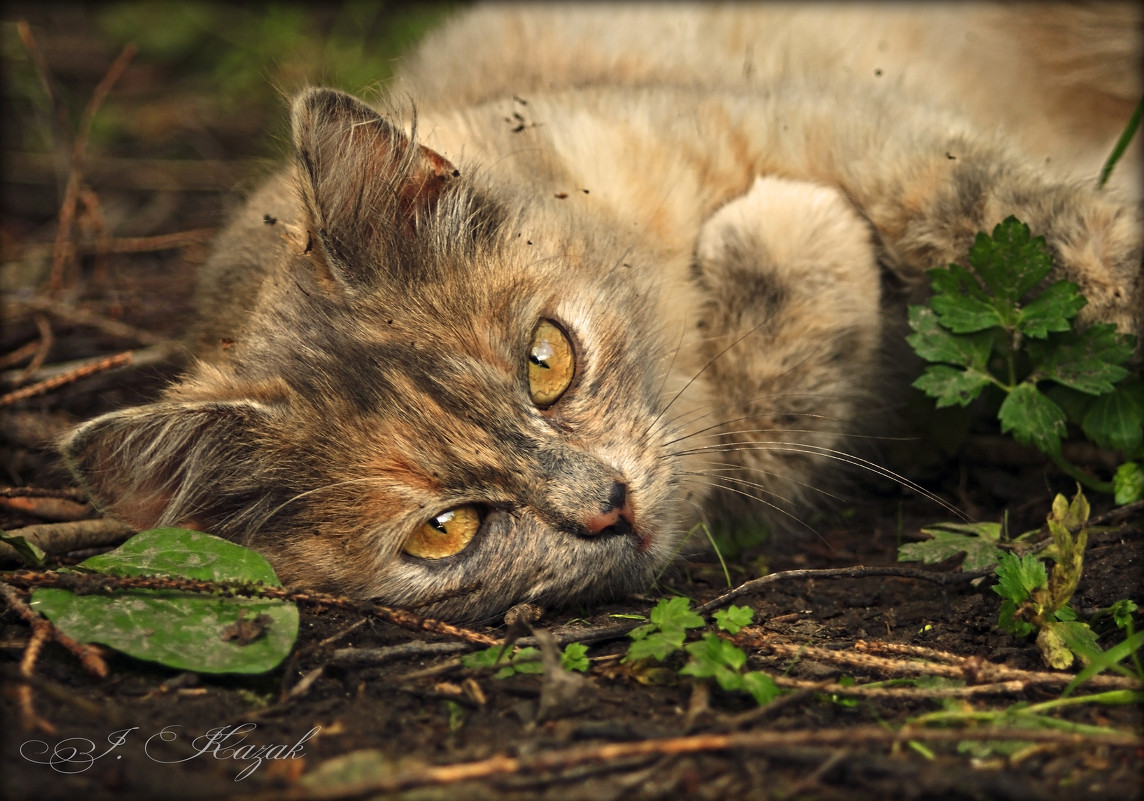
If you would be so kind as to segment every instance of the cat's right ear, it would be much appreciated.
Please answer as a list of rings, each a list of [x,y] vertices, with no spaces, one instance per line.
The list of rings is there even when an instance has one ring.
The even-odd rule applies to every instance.
[[[311,256],[322,262],[333,278],[349,288],[366,284],[374,276],[379,258],[387,251],[394,237],[415,235],[419,219],[431,211],[450,181],[459,174],[452,164],[437,153],[416,143],[365,104],[350,95],[329,89],[309,89],[295,100],[292,113],[293,137],[299,165],[299,190],[309,219]]]
[[[252,401],[166,401],[112,412],[87,422],[70,432],[59,444],[66,463],[96,506],[139,529],[173,525],[208,530],[252,505],[259,490],[256,451],[258,441],[265,435],[269,413],[262,404]]]

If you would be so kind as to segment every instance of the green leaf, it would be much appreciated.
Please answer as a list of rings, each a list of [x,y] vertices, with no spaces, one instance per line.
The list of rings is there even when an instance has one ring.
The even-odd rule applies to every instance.
[[[1144,465],[1136,462],[1128,462],[1119,466],[1113,477],[1114,499],[1118,505],[1124,505],[1144,498]]]
[[[782,691],[771,676],[757,671],[750,671],[742,675],[742,686],[744,690],[751,694],[759,705],[764,705],[780,695]]]
[[[1018,442],[1036,447],[1043,452],[1055,456],[1060,456],[1060,444],[1066,430],[1066,417],[1062,409],[1030,383],[1022,383],[1012,390],[1002,403],[998,413],[1003,433],[1011,433]]]
[[[632,662],[647,659],[654,659],[658,661],[663,661],[674,652],[682,647],[684,636],[683,632],[656,632],[632,643],[629,647],[623,661]]]
[[[662,600],[651,610],[649,617],[652,623],[664,631],[683,631],[690,629],[703,627],[705,623],[702,617],[690,609],[690,601],[686,598],[677,596],[670,599]]]
[[[1048,582],[1048,576],[1044,564],[1035,556],[1031,554],[1021,556],[1003,551],[995,572],[998,578],[998,584],[993,587],[994,591],[1002,597],[1020,604],[1028,599],[1035,590],[1045,587]]]
[[[1004,304],[999,304],[982,289],[976,277],[966,269],[956,264],[951,264],[946,268],[939,268],[928,271],[934,291],[930,304],[938,316],[941,325],[957,334],[973,333],[1004,325],[1007,321]]]
[[[936,399],[936,407],[942,408],[956,404],[967,407],[991,381],[990,377],[985,373],[974,370],[964,370],[946,365],[932,365],[927,367],[922,376],[913,382],[913,386]]]
[[[526,674],[540,674],[544,672],[541,652],[537,647],[523,647],[512,657],[510,665],[517,673]]]
[[[1138,605],[1130,599],[1122,599],[1113,603],[1109,608],[1116,626],[1120,629],[1126,629],[1131,622],[1133,613],[1137,611]]]
[[[1045,378],[1088,394],[1099,395],[1113,391],[1113,385],[1128,375],[1128,371],[1120,365],[1131,357],[1134,347],[1134,339],[1117,333],[1114,325],[1108,324],[1092,325],[1082,333],[1058,343],[1053,343],[1047,358],[1037,366]]]
[[[102,643],[137,658],[161,663],[176,669],[208,673],[263,673],[276,667],[292,649],[298,630],[298,612],[295,604],[272,599],[221,596],[171,590],[127,590],[110,595],[78,595],[62,589],[42,588],[33,591],[32,605],[68,635],[80,641]],[[261,555],[230,542],[201,532],[178,529],[159,529],[140,533],[114,551],[85,560],[78,568],[114,575],[127,576],[155,575],[224,582],[260,583],[275,587],[281,586],[268,562]]]
[[[754,616],[754,610],[748,607],[732,605],[726,609],[716,611],[713,616],[718,628],[731,634],[736,634],[744,627],[750,625]]]
[[[939,563],[961,553],[965,554],[961,569],[969,573],[983,570],[998,564],[1002,550],[996,546],[1001,526],[995,522],[994,523],[966,524],[959,527],[973,531],[970,535],[936,528],[922,529],[923,533],[930,535],[930,540],[902,545],[898,552],[898,561],[920,561],[926,564]],[[976,533],[982,529],[990,531],[985,535]],[[960,524],[950,524],[944,528],[953,528]]]
[[[1052,266],[1051,257],[1042,237],[1032,237],[1028,226],[1014,217],[1010,216],[994,228],[991,237],[979,232],[969,254],[969,262],[991,292],[1008,306],[1014,306],[1017,300],[1048,276]]]
[[[1113,392],[1097,398],[1082,419],[1082,427],[1087,437],[1101,447],[1119,451],[1130,457],[1144,451],[1144,383],[1136,378],[1119,382]]]
[[[585,643],[573,642],[566,646],[561,655],[561,665],[565,670],[582,672],[586,672],[589,667],[589,661],[587,655],[588,647]]]
[[[1095,632],[1085,623],[1073,621],[1065,622],[1048,622],[1038,634],[1037,643],[1047,664],[1056,669],[1068,669],[1078,656],[1084,664],[1090,664],[1101,653]]]
[[[11,535],[5,532],[0,532],[0,541],[10,546],[16,551],[16,555],[22,564],[31,567],[44,567],[45,552],[35,544],[29,541],[22,535]]]
[[[712,633],[708,633],[701,640],[687,645],[685,649],[693,658],[680,672],[685,675],[700,677],[714,676],[720,668],[737,671],[746,663],[747,655],[732,643]]]
[[[942,362],[960,366],[973,367],[983,371],[992,348],[992,334],[986,330],[975,334],[954,334],[939,323],[937,315],[933,309],[923,306],[909,306],[909,325],[914,333],[906,337],[907,341],[918,355],[930,362]]]
[[[1088,302],[1079,292],[1076,284],[1063,280],[1055,283],[1047,288],[1035,299],[1021,309],[1017,322],[1017,329],[1026,336],[1042,339],[1046,338],[1050,332],[1065,332],[1072,328],[1071,320]]]
[[[482,650],[467,654],[462,655],[460,658],[461,663],[464,667],[472,669],[491,669],[501,663],[501,655],[504,650],[501,646],[493,646]]]

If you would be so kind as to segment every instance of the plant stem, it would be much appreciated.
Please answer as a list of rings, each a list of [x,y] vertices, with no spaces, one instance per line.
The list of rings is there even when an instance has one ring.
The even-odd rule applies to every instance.
[[[1116,491],[1114,485],[1110,482],[1105,482],[1095,478],[1074,465],[1059,454],[1049,454],[1051,461],[1061,470],[1088,488],[1106,494],[1112,494]]]
[[[1103,189],[1115,166],[1127,148],[1138,128],[1144,108],[1144,97],[1142,97],[1112,151],[1101,170],[1096,188]]]

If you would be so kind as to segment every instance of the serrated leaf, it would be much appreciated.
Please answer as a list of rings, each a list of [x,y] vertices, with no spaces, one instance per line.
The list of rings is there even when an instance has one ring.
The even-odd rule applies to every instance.
[[[993,587],[994,592],[1006,599],[1018,604],[1022,603],[1030,597],[1034,591],[1047,586],[1048,576],[1044,564],[1035,556],[1031,554],[1020,556],[1007,552],[1002,552],[995,573],[998,578],[998,584]]]
[[[1034,446],[1043,452],[1055,456],[1060,454],[1061,440],[1066,430],[1066,417],[1062,409],[1030,383],[1022,383],[1011,391],[1002,403],[998,413],[1003,433],[1011,433],[1018,442]]]
[[[962,369],[940,364],[929,366],[918,379],[913,382],[912,386],[924,392],[929,396],[935,398],[937,408],[942,408],[956,404],[964,407],[976,399],[991,380],[987,374],[973,369]]]
[[[589,661],[587,655],[588,647],[585,643],[574,642],[567,645],[561,654],[561,665],[563,669],[571,671],[586,672],[589,667]]]
[[[969,254],[969,261],[975,272],[995,296],[1010,306],[1045,278],[1051,270],[1051,258],[1042,237],[1032,237],[1028,226],[1011,216],[993,228],[992,237],[979,232]]]
[[[654,659],[658,661],[663,661],[682,646],[682,637],[676,638],[659,631],[640,640],[634,641],[629,647],[627,653],[622,661],[631,662],[647,659]]]
[[[984,290],[974,274],[957,264],[951,264],[946,267],[928,271],[934,292],[929,304],[938,315],[939,321],[943,326],[958,334],[980,332],[1006,323],[1006,307]]]
[[[923,529],[923,533],[930,534],[931,540],[903,545],[898,550],[898,561],[920,561],[926,564],[939,563],[959,554],[965,554],[961,569],[967,572],[974,572],[992,567],[998,563],[1002,550],[996,547],[995,542],[980,536],[969,536],[954,532],[937,529]],[[976,524],[994,527],[999,530],[1000,524]]]
[[[80,641],[102,643],[137,658],[157,662],[181,670],[210,673],[261,673],[273,669],[289,654],[297,635],[298,613],[295,604],[271,599],[215,596],[199,593],[173,591],[128,590],[111,595],[76,595],[64,589],[39,588],[32,593],[32,605],[65,633]],[[79,568],[120,576],[155,575],[225,582],[263,583],[268,586],[281,586],[268,562],[261,555],[230,542],[201,532],[177,529],[143,531],[112,552],[87,559]],[[223,639],[241,619],[253,627],[251,637]]]
[[[713,616],[718,628],[731,634],[736,634],[744,627],[751,624],[755,611],[749,607],[731,605],[727,609],[716,611]]]
[[[1144,452],[1144,382],[1137,380],[1126,380],[1119,383],[1112,392],[1096,399],[1083,418],[1082,427],[1087,437],[1101,447],[1120,451],[1129,456]]]
[[[705,623],[702,617],[690,609],[690,601],[686,598],[677,596],[670,599],[662,600],[651,610],[649,617],[652,623],[664,631],[684,631],[688,629],[704,627]]]
[[[1092,325],[1082,333],[1054,345],[1047,359],[1037,366],[1045,378],[1088,394],[1099,395],[1113,391],[1113,385],[1128,375],[1128,371],[1120,365],[1131,357],[1134,347],[1134,339],[1117,333],[1115,327],[1110,324]]]
[[[941,362],[983,370],[992,349],[992,335],[985,331],[974,334],[954,334],[941,325],[934,310],[924,306],[909,306],[909,325],[914,333],[906,337],[907,341],[918,355],[930,362]]]
[[[1063,280],[1050,285],[1035,299],[1021,309],[1017,322],[1017,329],[1027,336],[1040,339],[1047,337],[1050,332],[1062,332],[1070,330],[1072,318],[1087,304],[1087,300],[1080,294],[1076,284]]]
[[[714,676],[718,667],[738,671],[746,662],[746,654],[732,643],[710,632],[699,641],[687,645],[685,650],[694,658],[680,673],[701,677]]]

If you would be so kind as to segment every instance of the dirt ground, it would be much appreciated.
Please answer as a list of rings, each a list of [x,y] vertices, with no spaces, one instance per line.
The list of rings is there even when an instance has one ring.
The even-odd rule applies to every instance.
[[[303,604],[300,640],[288,661],[267,676],[235,677],[181,673],[107,652],[108,676],[93,676],[55,642],[42,648],[28,684],[19,681],[33,629],[10,609],[0,619],[0,652],[4,685],[0,794],[10,799],[318,799],[351,798],[665,799],[922,798],[1007,799],[1141,799],[1141,706],[1085,703],[1052,712],[1059,724],[1018,731],[1016,715],[994,723],[924,726],[912,721],[938,710],[999,712],[1058,699],[1067,678],[1046,670],[1034,645],[997,629],[999,599],[989,584],[878,575],[852,578],[789,577],[735,600],[754,609],[758,627],[739,635],[751,668],[774,675],[787,692],[768,706],[675,673],[623,664],[628,629],[660,599],[678,594],[703,604],[728,590],[717,559],[698,547],[648,593],[608,607],[550,612],[535,625],[560,639],[589,641],[590,670],[579,680],[555,672],[500,678],[459,665],[458,654],[478,648],[471,633],[429,633],[402,628],[358,610]],[[83,156],[83,179],[63,251],[56,247],[70,164],[59,130],[74,132],[122,46],[87,6],[13,4],[3,13],[4,92],[1,244],[5,326],[0,334],[0,393],[12,393],[87,362],[134,350],[135,366],[106,370],[2,401],[0,525],[6,530],[95,515],[76,495],[49,445],[52,436],[97,413],[150,398],[179,370],[163,349],[188,318],[194,270],[238,189],[264,174],[281,148],[285,112],[272,87],[245,103],[222,102],[200,51],[163,59],[141,50],[102,99]],[[751,546],[730,565],[732,585],[768,572],[893,565],[898,544],[919,539],[921,526],[951,517],[939,505],[894,487],[864,487],[845,508],[810,521],[813,532]],[[1041,524],[1055,492],[1075,489],[1031,454],[1004,447],[988,434],[973,434],[962,451],[924,473],[928,488],[976,520],[998,520],[1007,511],[1013,531]],[[1091,499],[1104,526],[1092,536],[1074,606],[1084,615],[1122,598],[1143,601],[1144,509],[1112,511],[1110,501]],[[16,23],[25,20],[70,121],[62,126]],[[331,28],[328,13],[304,8],[314,37]],[[504,627],[476,629],[476,638],[503,638]],[[28,728],[27,689],[41,728]],[[1101,636],[1104,649],[1124,638],[1113,630]],[[90,550],[53,560],[66,565],[91,554]],[[64,255],[53,287],[53,254]],[[952,574],[952,562],[925,569]]]

